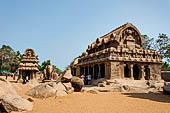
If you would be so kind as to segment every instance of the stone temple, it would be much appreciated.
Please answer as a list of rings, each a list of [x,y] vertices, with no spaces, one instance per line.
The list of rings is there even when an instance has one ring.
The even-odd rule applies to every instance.
[[[22,59],[20,65],[19,63],[19,68],[18,69],[21,76],[22,77],[24,76],[22,75],[28,76],[29,80],[30,79],[36,78],[36,72],[38,72],[38,66],[37,61],[34,50],[29,48],[27,48]]]
[[[100,78],[111,79],[123,79],[127,78],[137,80],[157,80],[161,79],[161,69],[162,63],[159,52],[147,49],[145,49],[141,46],[144,44],[144,39],[141,35],[139,31],[135,26],[130,23],[128,23],[119,27],[105,35],[101,37],[96,39],[97,40],[90,45],[89,45],[86,51],[82,54],[80,58],[76,59],[71,65],[72,73],[75,76],[84,75],[86,76],[90,74],[92,76],[92,80],[95,80]]]

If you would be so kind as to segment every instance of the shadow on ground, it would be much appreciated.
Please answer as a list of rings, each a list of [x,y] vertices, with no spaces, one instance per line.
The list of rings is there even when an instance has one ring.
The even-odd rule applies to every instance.
[[[128,96],[129,97],[135,98],[146,99],[159,102],[170,103],[170,96],[169,95],[165,95],[162,93],[123,93],[123,94]]]

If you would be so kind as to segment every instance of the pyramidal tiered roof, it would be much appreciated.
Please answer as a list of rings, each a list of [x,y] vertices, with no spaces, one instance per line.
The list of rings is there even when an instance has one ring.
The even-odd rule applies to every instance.
[[[27,70],[34,71],[38,71],[38,66],[37,61],[34,50],[29,48],[27,48],[22,59],[20,64],[19,65],[19,70]]]

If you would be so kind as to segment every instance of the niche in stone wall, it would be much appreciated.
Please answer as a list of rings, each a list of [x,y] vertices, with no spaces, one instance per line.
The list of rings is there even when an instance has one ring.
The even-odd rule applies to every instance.
[[[124,42],[122,43],[127,45],[127,47],[129,47],[135,48],[135,45],[140,45],[141,47],[141,41],[140,36],[136,30],[130,27],[128,28],[127,28],[123,31],[120,39],[122,39],[120,40]]]

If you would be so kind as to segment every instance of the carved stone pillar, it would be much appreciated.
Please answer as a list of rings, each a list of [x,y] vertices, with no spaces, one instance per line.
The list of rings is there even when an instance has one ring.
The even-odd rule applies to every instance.
[[[89,75],[90,74],[89,65],[87,67],[87,75]]]
[[[110,79],[120,79],[120,62],[110,62]]]
[[[30,71],[30,79],[33,79],[34,77],[34,71]]]
[[[141,76],[140,75],[140,80],[145,80],[145,76],[144,67],[142,64],[141,66],[140,70],[141,68],[140,72]]]
[[[36,73],[37,72],[33,71],[33,79],[37,78],[36,77]]]
[[[93,72],[93,78],[92,78],[94,81],[95,73],[94,64],[93,66],[92,64]]]
[[[133,79],[134,79],[133,74],[133,64],[130,64],[129,66],[130,78]]]
[[[85,75],[85,71],[87,71],[85,69],[87,68],[83,67],[84,68],[84,72],[83,75]]]
[[[120,69],[119,74],[121,79],[122,78],[123,80],[124,76],[124,69],[126,64],[124,64],[123,61],[120,65]]]
[[[98,78],[101,78],[101,66],[102,65],[98,64],[98,69],[99,67],[98,74]]]
[[[105,64],[105,78],[109,79],[111,74],[110,73],[110,65],[107,61]]]
[[[20,69],[18,74],[20,75],[20,79],[22,75],[22,74],[21,70]]]
[[[79,65],[76,69],[76,76],[80,75],[80,68]]]

